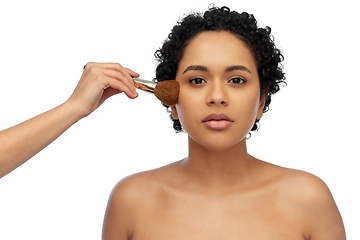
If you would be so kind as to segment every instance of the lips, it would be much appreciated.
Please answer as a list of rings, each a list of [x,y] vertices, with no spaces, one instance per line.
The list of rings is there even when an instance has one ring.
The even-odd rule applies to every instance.
[[[212,129],[219,130],[225,129],[231,126],[234,121],[229,117],[225,114],[221,113],[213,113],[209,115],[202,121],[207,127],[208,127]]]
[[[214,121],[223,121],[221,120],[226,121],[233,122],[233,120],[229,117],[226,115],[222,113],[213,113],[209,115],[203,120],[203,122]]]

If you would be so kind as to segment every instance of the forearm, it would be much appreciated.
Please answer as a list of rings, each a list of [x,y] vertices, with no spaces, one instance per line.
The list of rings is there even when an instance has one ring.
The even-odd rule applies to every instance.
[[[139,77],[139,75],[131,70],[123,67],[119,64],[113,63],[88,63],[84,71],[76,88],[70,98],[63,104],[51,110],[18,125],[0,132],[0,178],[13,170],[35,155],[58,137],[71,126],[83,117],[87,116],[103,103],[106,99],[116,94],[123,92],[130,98],[136,98],[137,96],[133,82],[132,77]]]
[[[28,160],[44,148],[58,137],[71,126],[82,118],[77,112],[76,108],[72,105],[64,102],[64,104],[15,126],[0,132],[0,178],[4,176]]]

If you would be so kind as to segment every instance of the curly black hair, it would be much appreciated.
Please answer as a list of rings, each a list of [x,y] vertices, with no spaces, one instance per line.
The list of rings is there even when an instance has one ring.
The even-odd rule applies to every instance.
[[[245,12],[241,13],[231,10],[227,7],[218,8],[214,6],[210,6],[208,11],[204,13],[193,13],[185,17],[175,25],[160,49],[155,52],[155,57],[158,62],[156,70],[156,75],[155,82],[159,82],[171,79],[175,79],[179,62],[183,56],[184,50],[191,40],[200,33],[206,31],[226,31],[235,35],[248,46],[252,53],[256,62],[260,85],[260,93],[262,97],[264,93],[268,93],[263,112],[268,112],[272,95],[279,91],[281,83],[285,83],[285,75],[282,70],[283,68],[281,64],[284,58],[280,50],[275,46],[270,27],[260,28],[254,16]],[[172,118],[170,113],[170,117],[174,122],[173,127],[178,132],[182,132],[182,127],[180,121]],[[256,119],[251,131],[257,131],[259,119]],[[163,104],[168,110],[170,112],[169,106]]]

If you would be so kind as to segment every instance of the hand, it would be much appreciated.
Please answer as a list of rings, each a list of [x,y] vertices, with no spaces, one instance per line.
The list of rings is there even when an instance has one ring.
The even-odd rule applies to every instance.
[[[138,95],[135,89],[132,77],[139,77],[139,74],[134,72],[131,70],[123,67],[117,63],[89,63],[84,66],[84,71],[78,84],[72,95],[67,102],[77,105],[80,109],[79,113],[84,117],[87,116],[103,103],[108,98],[116,94],[123,92],[130,98],[134,100]]]
[[[15,126],[0,132],[0,178],[13,170],[25,162],[57,138],[72,125],[82,118],[88,115],[104,102],[108,98],[118,93],[124,92],[131,99],[138,97],[133,83],[132,77],[138,77],[139,75],[131,70],[123,67],[119,64],[113,63],[88,63],[85,68],[80,80],[76,88],[71,96],[64,104]]]

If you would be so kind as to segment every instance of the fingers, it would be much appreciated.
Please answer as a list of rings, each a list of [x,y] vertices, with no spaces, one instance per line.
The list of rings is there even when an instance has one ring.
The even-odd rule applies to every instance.
[[[104,75],[108,77],[117,80],[125,85],[120,84],[116,82],[111,81],[111,84],[109,86],[118,90],[125,93],[128,97],[133,98],[138,96],[136,95],[138,95],[134,86],[132,78],[134,77],[138,77],[140,75],[130,69],[122,67],[121,64],[117,63],[98,63],[90,62],[85,65],[84,69],[86,70],[95,69],[99,69]],[[127,89],[123,87],[126,85]],[[110,84],[109,82],[106,84]],[[128,88],[129,91],[127,91]]]
[[[105,69],[110,69],[115,70],[120,72],[124,72],[125,71],[130,75],[133,77],[139,77],[139,74],[135,72],[128,68],[123,67],[121,64],[117,63],[100,63],[88,62],[84,67],[84,71],[86,67],[97,67]]]
[[[85,65],[83,73],[78,84],[73,93],[67,101],[69,103],[78,108],[78,113],[83,117],[88,115],[92,112],[108,98],[116,94],[123,92],[130,98],[134,100],[138,95],[133,84],[132,77],[136,77],[140,75],[131,70],[123,67],[117,63],[96,63],[90,62]]]
[[[132,77],[126,72],[122,72],[110,69],[103,69],[102,71],[106,76],[116,80],[124,84],[132,93],[132,94],[137,95],[135,87],[133,83]]]
[[[132,83],[130,87],[129,88],[130,83],[126,80],[123,80],[120,76],[120,79],[114,78],[115,77],[104,76],[103,79],[103,81],[107,84],[105,85],[109,87],[104,90],[112,94],[107,95],[104,95],[104,97],[109,97],[117,93],[124,92],[128,97],[132,99],[136,98],[138,94],[137,93]],[[114,91],[110,90],[112,89],[116,91]]]
[[[132,77],[137,78],[140,76],[139,74],[135,72],[130,69],[126,68],[124,68]]]

